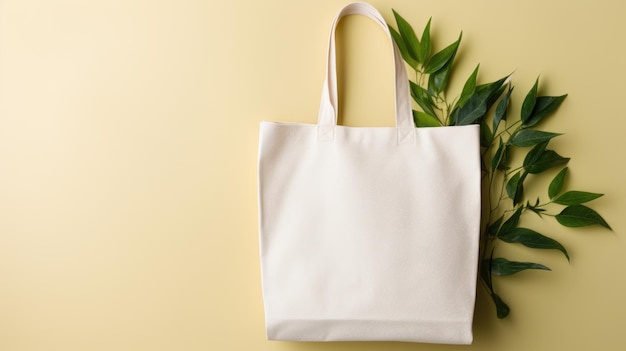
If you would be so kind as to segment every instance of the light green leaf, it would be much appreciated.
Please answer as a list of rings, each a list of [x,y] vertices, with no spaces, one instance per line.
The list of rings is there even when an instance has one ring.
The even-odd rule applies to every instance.
[[[552,199],[561,192],[562,189],[564,184],[566,175],[568,171],[568,167],[565,167],[557,174],[551,182],[549,186],[548,193],[548,194],[551,200]]]
[[[569,227],[579,227],[593,225],[600,225],[608,229],[611,229],[607,222],[595,211],[583,205],[574,205],[566,207],[560,214],[555,216],[556,219],[561,225]]]
[[[420,44],[412,27],[405,19],[394,10],[392,9],[393,14],[395,18],[402,41],[403,41],[407,50],[411,57],[419,62],[423,63],[425,59],[419,55],[421,55]]]
[[[602,194],[579,191],[569,191],[562,194],[552,201],[558,204],[565,205],[576,205],[591,201],[600,197],[604,195]]]
[[[530,269],[541,270],[551,270],[546,266],[541,264],[529,262],[510,261],[505,258],[493,258],[491,264],[491,273],[498,276],[507,276],[515,274],[522,271]]]
[[[413,69],[418,69],[419,62],[412,56],[400,34],[392,27],[388,26],[391,35],[399,50],[404,61],[408,63]]]
[[[437,127],[442,126],[441,122],[435,117],[429,114],[419,111],[413,110],[413,115],[414,121],[417,127]]]
[[[523,102],[521,112],[521,119],[524,126],[526,123],[530,118],[536,103],[537,98],[538,82],[538,77],[533,86],[526,96]]]
[[[421,40],[420,51],[420,57],[423,57],[423,62],[427,61],[430,55],[431,51],[431,47],[430,28],[432,18],[429,18],[429,19],[426,25],[422,34]]]
[[[544,249],[555,249],[561,251],[569,261],[569,256],[565,248],[557,241],[530,229],[524,228],[515,228],[508,232],[504,232],[498,235],[498,238],[509,243],[519,243],[529,248]]]
[[[410,88],[411,96],[422,109],[426,113],[435,116],[436,114],[433,107],[435,104],[432,100],[432,98],[427,91],[417,84],[411,81],[410,82]]]
[[[526,147],[535,145],[549,140],[562,134],[539,131],[527,129],[523,129],[513,135],[511,139],[511,143],[516,146],[521,147]]]
[[[531,127],[537,124],[541,120],[556,110],[567,96],[566,94],[561,96],[545,96],[537,97],[536,102],[530,117],[527,120],[523,120],[523,125],[526,127]]]
[[[462,32],[456,41],[440,51],[434,54],[427,64],[426,66],[425,73],[430,74],[434,73],[438,71],[444,67],[455,55],[459,46],[462,36]]]

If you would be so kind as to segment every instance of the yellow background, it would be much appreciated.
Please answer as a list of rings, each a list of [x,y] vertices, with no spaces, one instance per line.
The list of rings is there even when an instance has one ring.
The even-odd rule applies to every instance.
[[[473,347],[391,343],[290,343],[265,341],[258,254],[256,186],[257,131],[260,120],[315,122],[324,72],[327,38],[333,16],[346,1],[164,0],[4,0],[0,4],[0,350],[291,350],[298,351],[321,350],[623,350],[626,345],[626,277],[624,155],[626,148],[624,107],[626,6],[622,1],[505,1],[417,0],[371,1],[391,23],[393,6],[420,32],[430,15],[435,46],[440,49],[464,32],[453,89],[457,89],[477,63],[481,63],[480,81],[487,82],[514,71],[514,110],[539,74],[542,95],[570,94],[562,107],[542,128],[565,133],[552,144],[562,155],[571,156],[569,188],[608,194],[592,204],[614,228],[614,233],[595,227],[576,231],[530,218],[529,224],[564,243],[573,257],[569,265],[558,252],[537,252],[510,245],[499,250],[514,259],[539,261],[550,266],[554,272],[530,272],[497,280],[497,287],[512,309],[510,319],[496,321],[492,305],[481,288],[478,295]],[[349,17],[339,27],[342,118],[347,125],[391,125],[393,109],[390,49],[380,29],[365,19]]]

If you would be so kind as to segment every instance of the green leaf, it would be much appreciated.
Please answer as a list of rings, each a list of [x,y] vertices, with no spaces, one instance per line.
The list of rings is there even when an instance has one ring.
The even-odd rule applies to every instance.
[[[475,69],[465,83],[462,90],[460,97],[458,101],[457,106],[463,106],[467,101],[471,95],[475,92],[477,75],[479,70],[479,65],[477,65]]]
[[[410,88],[411,96],[422,109],[424,112],[433,116],[436,116],[433,106],[436,104],[432,100],[431,94],[430,96],[427,91],[417,84],[411,81],[410,82]]]
[[[445,64],[443,68],[434,73],[429,76],[429,80],[428,85],[430,89],[438,94],[445,90],[449,79],[450,74],[453,61],[453,58]]]
[[[476,86],[474,93],[470,96],[465,104],[457,109],[453,113],[456,126],[457,125],[466,125],[474,123],[479,119],[484,116],[491,106],[502,93],[502,86],[504,82],[508,77],[508,76],[494,82]]]
[[[388,26],[391,35],[399,50],[404,61],[408,63],[413,69],[418,69],[419,62],[413,57],[411,55],[404,41],[399,33],[392,27]]]
[[[600,225],[611,230],[611,228],[605,220],[595,211],[583,205],[574,205],[566,207],[560,214],[555,216],[556,219],[561,225],[569,227],[579,227],[593,225]]]
[[[493,139],[493,134],[490,128],[487,123],[483,120],[481,120],[480,125],[480,145],[483,147],[488,147],[490,146]]]
[[[462,36],[462,32],[456,41],[440,51],[434,54],[427,64],[425,71],[425,73],[430,74],[434,73],[438,71],[444,67],[455,55],[458,49]]]
[[[490,295],[496,307],[497,318],[501,319],[505,318],[509,315],[510,309],[506,303],[496,294],[495,293],[491,293]]]
[[[521,171],[516,173],[513,177],[510,178],[506,185],[507,194],[509,198],[513,200],[513,204],[516,205],[521,202],[523,194],[523,183],[528,173],[524,172],[522,175]]]
[[[503,98],[501,99],[496,108],[493,121],[493,129],[495,133],[501,121],[506,119],[510,97],[513,90],[513,87],[509,85],[509,89]]]
[[[533,174],[540,173],[548,169],[562,164],[566,164],[570,159],[562,157],[552,150],[545,150],[549,141],[545,141],[538,144],[527,154],[524,160],[523,165],[527,172]]]
[[[505,258],[496,258],[492,259],[491,268],[491,273],[498,276],[507,276],[515,274],[524,270],[532,269],[545,270],[551,271],[547,266],[541,264],[529,262],[524,262],[510,261]]]
[[[503,157],[505,146],[504,142],[503,144],[501,137],[499,140],[499,144],[498,148],[491,161],[491,168],[492,172],[499,168],[499,165]]]
[[[528,173],[535,174],[543,172],[553,167],[565,164],[571,159],[569,158],[565,158],[559,155],[553,150],[545,150],[536,162],[524,167]]]
[[[504,216],[505,215],[502,215],[492,223],[487,226],[485,230],[485,233],[490,236],[495,236],[497,233],[499,228],[502,223]]]
[[[530,152],[527,153],[523,162],[523,167],[527,167],[537,162],[545,151],[547,147],[548,143],[548,141],[537,144]]]
[[[588,202],[603,196],[603,194],[593,193],[589,192],[575,191],[569,191],[562,194],[552,201],[558,204],[565,205],[578,205],[583,203]]]
[[[486,99],[474,93],[463,106],[455,110],[454,116],[455,124],[460,126],[464,125],[468,125],[474,123],[479,119],[485,115],[487,111]]]
[[[422,34],[421,40],[420,51],[420,57],[423,57],[423,62],[427,61],[430,55],[431,51],[431,47],[430,28],[432,18],[429,18],[429,19],[426,25]]]
[[[526,123],[530,118],[536,103],[537,97],[538,81],[538,77],[533,86],[526,96],[523,102],[521,112],[521,119],[524,126]]]
[[[413,29],[409,23],[400,15],[396,11],[392,9],[392,11],[396,21],[400,35],[408,52],[411,57],[419,62],[424,62],[424,58],[421,55],[420,44]]]
[[[561,192],[562,189],[564,184],[565,179],[568,169],[569,168],[565,167],[557,174],[551,182],[549,186],[548,193],[550,199],[552,199]]]
[[[545,96],[537,97],[536,102],[530,117],[522,123],[526,127],[531,127],[537,124],[541,120],[556,110],[567,96],[567,95],[552,97],[554,96]]]
[[[480,276],[487,286],[489,291],[492,292],[493,290],[492,282],[491,267],[491,261],[493,257],[493,253],[494,249],[492,248],[491,252],[490,257],[489,259],[482,260],[481,264],[479,265],[480,267]]]
[[[438,118],[435,117],[429,114],[419,111],[413,110],[413,115],[414,121],[417,127],[437,127],[442,126],[442,125]]]
[[[523,208],[519,207],[504,223],[498,232],[497,236],[499,237],[499,236],[507,233],[512,231],[516,228],[519,223],[519,221]]]
[[[549,140],[562,134],[539,131],[527,129],[523,129],[518,132],[511,138],[511,142],[514,146],[521,147],[526,147],[535,145]]]
[[[555,249],[561,251],[569,261],[569,256],[565,248],[557,241],[530,229],[524,228],[514,228],[512,231],[502,233],[497,237],[508,243],[519,243],[529,248],[544,249]]]

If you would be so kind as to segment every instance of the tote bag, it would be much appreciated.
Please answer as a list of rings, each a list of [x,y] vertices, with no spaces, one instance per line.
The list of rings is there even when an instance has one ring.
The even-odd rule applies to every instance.
[[[337,23],[343,16],[355,14],[368,16],[381,26],[391,41],[386,23],[376,9],[364,3],[351,3],[339,12],[332,26],[328,55],[327,72],[317,124],[261,122],[258,160],[260,247],[262,282],[267,338],[272,340],[313,341],[360,341],[377,340],[469,344],[472,340],[472,322],[475,299],[480,218],[480,190],[479,127],[475,125],[456,127],[414,128],[406,72],[398,50],[392,42],[395,67],[396,127],[349,127],[337,125],[337,94],[334,33]]]

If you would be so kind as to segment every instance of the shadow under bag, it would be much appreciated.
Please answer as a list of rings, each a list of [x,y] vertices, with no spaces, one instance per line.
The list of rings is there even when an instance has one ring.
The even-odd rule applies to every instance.
[[[476,290],[481,202],[479,139],[479,125],[416,129],[413,123],[407,76],[404,65],[383,18],[376,9],[366,3],[350,3],[339,12],[332,26],[328,55],[327,71],[317,124],[261,122],[258,165],[260,249],[267,339],[301,341],[363,341],[376,340],[463,344],[472,343],[472,323]],[[396,127],[346,127],[337,125],[338,104],[335,62],[335,28],[341,17],[354,14],[367,16],[379,24],[392,42],[395,67]]]

